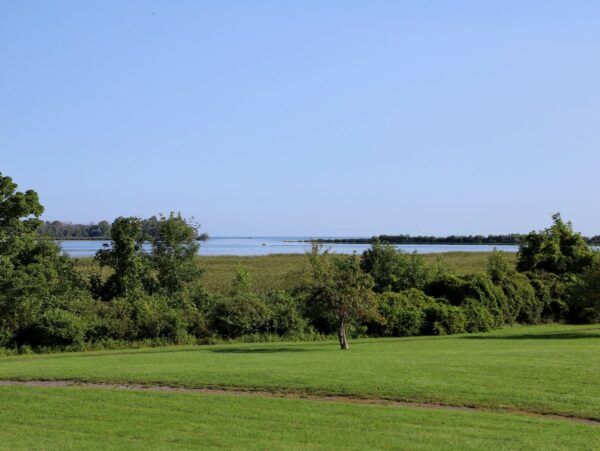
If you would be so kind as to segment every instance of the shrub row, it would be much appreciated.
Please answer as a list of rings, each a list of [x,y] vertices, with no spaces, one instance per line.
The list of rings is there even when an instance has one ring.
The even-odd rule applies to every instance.
[[[347,349],[346,332],[376,336],[434,335],[484,331],[516,322],[532,324],[547,321],[600,322],[600,260],[584,239],[556,214],[550,228],[523,236],[516,268],[498,252],[493,252],[486,272],[462,275],[452,273],[440,262],[431,268],[416,254],[406,255],[376,241],[362,256],[332,256],[315,246],[308,257],[313,273],[290,291],[256,292],[248,273],[240,269],[236,275],[231,293],[226,296],[211,295],[202,288],[202,272],[196,263],[198,229],[196,225],[177,214],[159,217],[149,238],[139,218],[117,218],[110,228],[112,244],[96,254],[96,262],[110,270],[108,278],[95,273],[86,281],[74,270],[72,260],[60,254],[60,249],[50,241],[40,239],[36,231],[41,225],[39,217],[43,211],[35,191],[18,192],[11,178],[0,175],[0,348],[21,349],[65,349],[84,348],[104,343],[191,343],[263,337],[319,337],[337,333],[342,349]],[[147,240],[151,241],[152,253],[146,254],[142,247]]]

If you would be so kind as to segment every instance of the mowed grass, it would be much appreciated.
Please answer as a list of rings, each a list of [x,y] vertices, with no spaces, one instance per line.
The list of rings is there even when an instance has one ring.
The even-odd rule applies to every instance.
[[[225,294],[230,291],[233,278],[238,269],[244,269],[249,271],[256,288],[260,291],[267,291],[271,289],[285,289],[295,287],[308,273],[309,267],[306,255],[302,254],[276,254],[265,256],[220,256],[214,257],[202,256],[198,257],[198,263],[205,271],[203,282],[208,291],[212,293]],[[437,260],[441,259],[448,268],[461,274],[472,272],[485,271],[490,254],[489,252],[451,252],[440,254],[422,254],[426,262],[431,265],[437,264]],[[106,277],[110,272],[106,269],[100,270],[91,257],[74,259],[77,268],[86,278],[94,271],[100,272]],[[516,260],[516,254],[507,253],[508,259]]]
[[[0,387],[0,449],[12,450],[21,449],[225,449],[409,449],[413,450],[446,449],[597,449],[600,444],[600,428],[566,421],[488,412],[468,412],[439,409],[404,408],[286,399],[165,392],[137,392],[107,389],[18,387]]]
[[[588,326],[547,325],[509,328],[484,334],[432,337],[353,340],[349,352],[339,351],[335,342],[244,344],[172,347],[152,349],[6,357],[0,359],[0,379],[45,380],[62,379],[101,382],[126,382],[193,387],[232,387],[250,389],[349,395],[426,402],[437,402],[450,405],[513,409],[600,419],[600,325]]]

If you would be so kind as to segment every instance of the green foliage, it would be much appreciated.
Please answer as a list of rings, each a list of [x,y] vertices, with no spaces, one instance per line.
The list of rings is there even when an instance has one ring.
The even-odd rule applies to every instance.
[[[410,289],[399,293],[387,292],[382,294],[379,301],[379,316],[371,323],[369,328],[371,332],[381,336],[412,336],[419,335],[423,333],[426,317],[424,310],[426,307],[435,304],[435,299],[428,296],[420,290],[414,289]]]
[[[377,315],[377,300],[373,293],[373,279],[361,269],[360,260],[356,255],[332,255],[326,252],[320,254],[320,246],[314,244],[309,257],[313,274],[313,278],[307,288],[308,293],[307,302],[312,306],[307,310],[316,316],[312,320],[317,324],[323,317],[336,327],[342,349],[348,349],[346,337],[347,326],[357,324],[360,320],[365,321]]]
[[[296,335],[305,331],[307,326],[307,321],[303,318],[299,303],[299,299],[286,291],[280,290],[270,292],[266,296],[265,302],[269,307],[270,311],[270,315],[267,328],[268,332],[282,336]]]
[[[266,332],[271,315],[271,312],[268,306],[254,289],[248,272],[240,269],[235,276],[234,285],[230,296],[224,297],[217,301],[213,315],[213,326],[218,333],[227,338],[233,338],[245,335]]]
[[[58,239],[105,239],[110,238],[110,223],[104,220],[99,222],[96,224],[77,224],[67,223],[55,220],[56,221],[45,221],[38,229],[38,234],[44,237]]]
[[[246,340],[337,333],[343,350],[347,348],[346,331],[357,335],[405,336],[485,331],[506,324],[548,321],[599,322],[598,294],[600,290],[600,263],[584,239],[556,214],[552,227],[538,233],[532,232],[523,239],[516,268],[511,256],[495,251],[488,259],[486,271],[472,272],[482,267],[483,254],[476,256],[478,263],[466,263],[466,254],[445,257],[460,262],[465,273],[451,272],[443,259],[404,254],[376,240],[362,255],[331,255],[315,243],[308,257],[276,256],[251,260],[236,258],[236,262],[257,262],[272,279],[262,279],[258,290],[246,270],[237,270],[229,289],[212,296],[206,289],[198,261],[198,225],[174,213],[143,221],[137,218],[117,218],[111,226],[104,222],[98,225],[104,232],[110,229],[112,244],[98,252],[94,260],[102,272],[92,273],[88,287],[74,268],[73,260],[61,255],[58,245],[41,238],[36,230],[43,209],[34,191],[20,192],[10,178],[0,175],[0,347],[25,350],[45,348],[72,349],[106,341],[179,343],[239,338]],[[143,245],[149,240],[153,249],[150,255],[144,252]],[[303,257],[302,265],[289,264]]]
[[[161,338],[173,343],[185,343],[187,336],[186,320],[181,309],[171,307],[167,298],[157,295],[145,295],[139,297],[133,301],[132,306],[134,322],[133,323],[132,339],[139,340],[150,338]]]
[[[17,185],[8,177],[0,176],[0,346],[14,346],[45,343],[56,345],[81,340],[80,329],[75,325],[76,321],[69,311],[83,320],[86,308],[79,308],[91,301],[69,259],[60,255],[60,249],[54,243],[39,239],[36,234],[36,229],[41,222],[36,218],[44,211],[35,192],[30,190],[24,193],[16,191]]]
[[[197,313],[196,309],[187,310],[171,305],[169,299],[161,295],[141,294],[135,297],[123,298],[117,298],[98,304],[94,323],[90,326],[89,339],[94,340],[103,340],[107,339],[135,341],[154,339],[162,340],[167,343],[187,343],[196,330]]]
[[[198,280],[202,273],[195,259],[199,246],[197,239],[198,233],[198,227],[194,223],[186,221],[180,214],[171,213],[166,217],[161,215],[156,225],[155,235],[152,241],[152,260],[157,273],[158,282],[161,290],[168,296],[172,296],[181,291],[186,285]]]
[[[504,317],[505,323],[512,323],[516,321],[523,323],[536,324],[541,322],[543,310],[543,303],[536,297],[536,293],[530,281],[524,274],[518,273],[514,265],[507,259],[505,253],[494,251],[489,259],[487,272],[493,283],[502,289],[506,298]]]
[[[429,335],[441,335],[461,333],[466,331],[467,321],[466,315],[462,308],[440,302],[437,302],[424,308],[425,314],[425,320],[423,333]]]
[[[532,232],[527,235],[520,244],[517,267],[520,272],[533,271],[543,271],[559,275],[568,273],[580,274],[594,262],[595,254],[581,234],[574,232],[570,222],[564,222],[559,213],[552,216],[553,226],[539,232]]]
[[[484,332],[493,329],[495,325],[495,321],[493,316],[488,309],[478,301],[473,299],[466,299],[463,304],[462,308],[464,313],[465,319],[464,328],[466,332]]]
[[[377,240],[372,243],[371,248],[363,252],[361,259],[361,269],[372,276],[374,283],[374,291],[381,293],[387,291],[400,291],[412,288],[422,289],[427,282],[429,277],[429,271],[422,257],[415,253],[408,255],[398,251],[392,246],[388,244],[382,244]]]
[[[499,286],[495,285],[487,274],[481,273],[475,273],[477,274],[457,275],[450,274],[433,281],[426,287],[425,292],[429,295],[438,298],[445,298],[452,306],[463,306],[469,301],[476,301],[486,308],[493,315],[495,327],[512,322],[514,314],[514,307],[510,305],[509,300]]]
[[[568,304],[568,317],[570,321],[577,323],[600,323],[600,262],[596,262],[584,272],[582,276],[573,283],[569,289]]]
[[[0,256],[4,258],[19,258],[19,253],[36,238],[34,233],[41,223],[39,216],[43,213],[44,209],[39,200],[38,195],[35,191],[31,190],[24,192],[17,191],[18,185],[14,183],[10,177],[4,176],[0,172]]]
[[[411,289],[399,293],[387,292],[381,296],[379,309],[380,317],[370,325],[370,331],[376,335],[387,336],[410,336],[427,334],[440,335],[465,332],[477,332],[489,330],[495,326],[495,321],[488,309],[480,301],[468,298],[464,300],[461,306],[451,306],[443,299],[436,299],[427,295],[419,290]]]
[[[578,277],[566,275],[561,276],[546,272],[528,272],[523,274],[525,274],[534,290],[536,299],[540,305],[542,310],[541,317],[543,321],[560,321],[566,319],[568,310],[567,299],[568,288]]]
[[[95,320],[88,335],[91,340],[98,341],[105,339],[126,340],[132,340],[135,335],[134,316],[133,303],[128,299],[116,298],[98,304],[96,314]]]
[[[58,308],[51,308],[44,311],[34,326],[35,330],[34,332],[37,336],[33,343],[39,346],[61,347],[82,344],[87,330],[87,326],[82,319],[82,317],[72,312]]]
[[[565,223],[558,213],[553,218],[553,225],[545,230],[528,234],[520,247],[517,265],[518,270],[526,273],[530,280],[542,309],[540,316],[545,319],[557,320],[566,318],[572,321],[595,321],[594,301],[596,282],[594,278],[599,274],[594,268],[598,265],[597,253],[589,246],[586,239],[578,233],[574,232],[570,222]]]
[[[141,220],[134,217],[119,217],[113,223],[111,229],[111,238],[112,242],[109,248],[98,251],[95,257],[101,267],[107,266],[114,271],[104,283],[97,275],[91,280],[93,292],[99,297],[105,300],[136,295],[150,291],[154,284],[150,272],[150,261],[143,251],[143,245],[147,238],[143,233]]]

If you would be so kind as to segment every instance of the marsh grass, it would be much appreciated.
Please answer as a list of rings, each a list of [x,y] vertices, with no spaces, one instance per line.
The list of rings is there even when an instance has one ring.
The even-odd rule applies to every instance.
[[[309,267],[307,257],[303,254],[275,254],[266,256],[201,256],[197,258],[198,263],[205,271],[203,281],[204,285],[209,292],[219,294],[228,293],[231,289],[233,278],[237,270],[241,268],[249,271],[256,289],[263,292],[273,289],[275,290],[292,288],[299,283],[307,276]],[[439,258],[451,270],[461,274],[472,272],[485,271],[490,254],[489,252],[452,252],[440,254],[422,254],[428,265],[436,265]],[[91,257],[74,259],[76,267],[85,278],[95,271],[99,271],[105,278],[111,273],[107,268],[100,269]],[[516,261],[516,254],[507,254],[510,261]]]

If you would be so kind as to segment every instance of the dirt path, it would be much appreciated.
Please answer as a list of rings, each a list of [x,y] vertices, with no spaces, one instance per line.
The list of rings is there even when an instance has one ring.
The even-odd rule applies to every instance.
[[[150,385],[115,383],[102,383],[84,382],[72,380],[31,380],[27,381],[11,380],[0,380],[0,386],[58,387],[78,387],[98,389],[106,389],[161,392],[197,393],[220,395],[255,397],[276,397],[290,399],[297,399],[324,402],[335,402],[411,408],[438,409],[474,412],[495,412],[575,422],[588,425],[600,426],[600,420],[582,418],[574,416],[554,414],[510,408],[501,408],[497,409],[471,406],[462,406],[439,403],[429,403],[391,400],[380,398],[363,398],[346,395],[321,395],[298,392],[273,391],[231,388],[188,388],[163,385]]]

